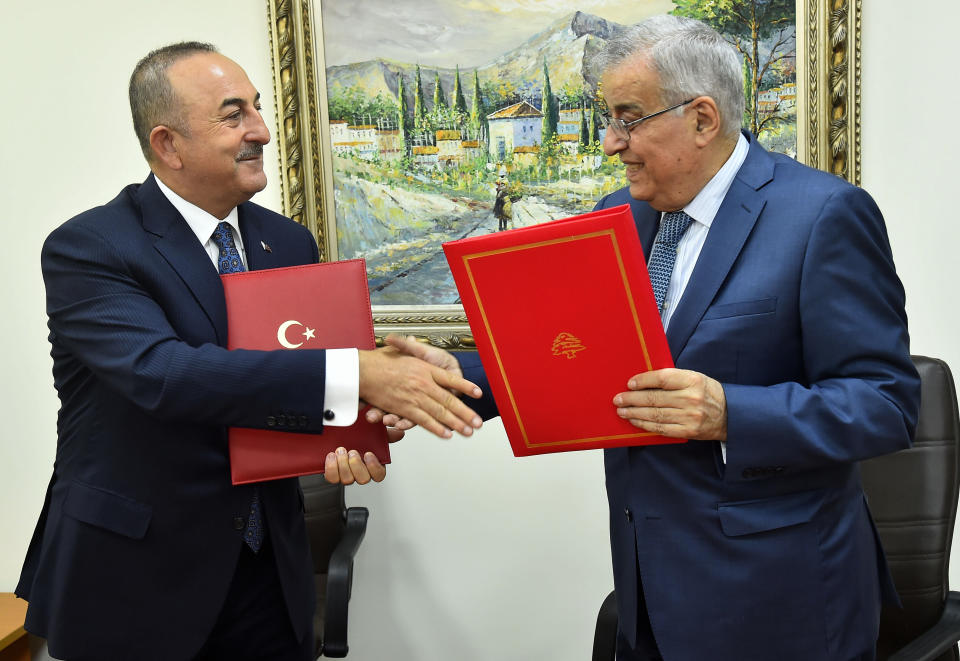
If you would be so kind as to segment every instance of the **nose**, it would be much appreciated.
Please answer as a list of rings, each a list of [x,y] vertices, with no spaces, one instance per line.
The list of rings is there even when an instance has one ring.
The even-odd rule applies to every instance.
[[[624,150],[627,146],[627,141],[624,140],[616,135],[614,131],[608,127],[605,132],[603,143],[603,147],[604,153],[608,156],[612,156]]]
[[[271,138],[270,132],[264,121],[260,111],[251,114],[251,120],[250,127],[245,137],[247,141],[265,145],[269,143]]]

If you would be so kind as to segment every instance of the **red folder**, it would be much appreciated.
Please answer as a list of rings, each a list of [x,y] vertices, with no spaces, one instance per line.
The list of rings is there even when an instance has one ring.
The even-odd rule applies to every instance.
[[[612,400],[616,393],[626,391],[628,378],[640,372],[673,366],[632,215],[627,205],[560,220],[449,242],[443,246],[513,452],[517,456],[573,450],[684,442],[640,430],[618,416]]]
[[[302,266],[251,271],[222,276],[227,309],[229,349],[290,350],[300,348],[376,348],[364,259],[356,259]],[[390,461],[387,435],[383,425],[367,423],[361,412],[356,423],[348,427],[325,426],[322,434],[313,434],[233,427],[229,431],[229,448],[233,485],[323,472],[326,454],[341,446],[362,452],[372,451],[383,464]]]

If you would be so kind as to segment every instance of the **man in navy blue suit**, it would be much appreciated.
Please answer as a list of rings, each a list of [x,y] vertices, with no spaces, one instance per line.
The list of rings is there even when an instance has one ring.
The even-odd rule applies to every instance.
[[[230,426],[322,432],[325,425],[351,425],[361,399],[417,421],[438,435],[470,434],[480,419],[449,391],[476,395],[476,387],[453,374],[390,348],[375,350],[226,351],[226,310],[219,272],[316,263],[317,245],[305,227],[247,201],[266,185],[261,150],[271,137],[260,113],[259,95],[241,68],[207,44],[188,42],[157,49],[138,63],[129,83],[135,130],[152,172],[142,184],[128,186],[114,200],[69,220],[49,235],[42,252],[55,386],[61,400],[56,461],[42,512],[25,560],[17,594],[29,601],[26,630],[45,638],[54,658],[130,660],[223,659],[303,660],[312,658],[313,579],[303,515],[303,495],[295,478],[232,487],[225,430]],[[326,472],[333,482],[382,481],[386,469],[373,457],[342,448],[327,457]]]
[[[682,444],[605,450],[612,558],[619,618],[618,659],[681,661],[842,661],[874,659],[881,598],[897,599],[861,486],[857,461],[908,447],[915,429],[920,382],[910,359],[903,289],[895,271],[882,215],[866,191],[765,149],[739,129],[744,106],[740,58],[718,33],[698,21],[663,15],[633,26],[608,42],[598,60],[608,115],[603,149],[625,163],[628,186],[601,199],[596,208],[630,204],[662,308],[662,319],[676,368],[636,374],[621,393],[610,393],[618,414],[643,429],[692,441]],[[475,356],[460,358],[464,375],[480,383]],[[662,230],[682,218],[675,254]],[[426,348],[408,342],[407,351],[429,358]]]

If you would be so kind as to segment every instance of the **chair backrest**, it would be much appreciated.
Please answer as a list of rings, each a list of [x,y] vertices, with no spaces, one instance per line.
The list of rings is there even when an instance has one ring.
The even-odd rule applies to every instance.
[[[943,361],[923,356],[912,356],[922,381],[920,416],[914,443],[910,449],[864,461],[861,465],[864,488],[904,609],[883,606],[877,657],[882,660],[934,625],[943,610],[948,590],[948,568],[957,507],[960,470],[958,407],[955,386],[949,367]],[[955,646],[939,659],[959,659]]]
[[[345,502],[343,485],[335,485],[326,481],[322,474],[303,476],[299,478],[304,495],[305,519],[314,568],[314,582],[317,598],[317,608],[314,619],[314,629],[318,652],[324,636],[325,608],[328,569],[333,551],[343,535],[345,527]]]

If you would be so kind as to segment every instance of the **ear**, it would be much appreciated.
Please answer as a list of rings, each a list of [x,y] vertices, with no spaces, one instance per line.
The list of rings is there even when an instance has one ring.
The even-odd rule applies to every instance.
[[[158,125],[152,129],[149,139],[153,154],[156,160],[172,170],[178,170],[183,167],[183,163],[177,148],[180,137],[176,132],[164,125]]]
[[[702,96],[697,98],[692,102],[691,106],[695,119],[696,123],[695,127],[696,135],[695,139],[698,146],[705,147],[717,137],[720,133],[720,114],[715,100],[708,96]]]

